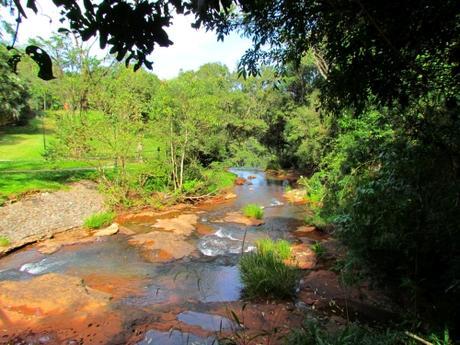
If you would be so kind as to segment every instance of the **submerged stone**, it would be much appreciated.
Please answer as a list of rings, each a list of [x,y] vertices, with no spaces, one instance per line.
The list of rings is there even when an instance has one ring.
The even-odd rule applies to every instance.
[[[219,331],[229,330],[236,329],[237,325],[233,322],[227,318],[222,316],[198,312],[190,311],[185,311],[178,315],[177,319],[182,322],[190,325],[197,326],[205,330],[218,332]]]
[[[137,343],[137,345],[218,345],[217,340],[213,337],[200,337],[196,335],[189,333],[184,333],[177,330],[173,330],[170,332],[162,332],[154,330],[149,330],[146,334],[143,340]]]

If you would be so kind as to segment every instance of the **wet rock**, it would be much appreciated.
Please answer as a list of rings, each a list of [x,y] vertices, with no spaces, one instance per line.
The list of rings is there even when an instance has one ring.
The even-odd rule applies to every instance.
[[[371,290],[366,282],[360,285],[350,286],[342,286],[340,283],[340,277],[335,272],[324,270],[318,270],[311,273],[304,278],[298,298],[305,303],[314,305],[316,309],[322,310],[343,317],[346,310],[350,318],[368,322],[371,321],[383,321],[396,318],[396,314],[392,312],[392,303],[385,295],[382,291],[375,290]]]
[[[199,223],[195,226],[197,232],[201,235],[207,235],[211,234],[215,232],[215,229],[211,226],[207,224]]]
[[[162,332],[154,330],[149,330],[146,334],[144,339],[140,342],[138,342],[138,345],[180,345],[191,344],[210,345],[217,344],[215,337],[200,337],[193,334],[188,333],[184,333],[178,330],[174,330],[170,332]]]
[[[246,179],[242,177],[238,177],[235,181],[235,184],[238,185],[244,185],[246,183]]]
[[[306,191],[302,189],[294,189],[284,192],[283,197],[288,201],[292,203],[297,205],[306,204],[307,200],[305,196],[306,195]]]
[[[317,241],[321,241],[323,244],[323,241],[328,239],[329,235],[325,232],[321,230],[320,230],[314,226],[299,226],[293,233],[293,235],[300,239],[303,242],[307,244],[312,244]]]
[[[142,256],[149,262],[163,262],[182,258],[190,255],[195,251],[195,247],[180,236],[173,233],[155,231],[149,233],[132,236],[128,241],[129,244],[140,247]]]
[[[102,273],[93,273],[82,276],[85,285],[91,288],[108,294],[114,297],[114,299],[118,299],[129,296],[137,296],[142,294],[147,281],[146,279],[130,276]]]
[[[293,234],[296,236],[300,237],[307,236],[311,233],[317,230],[315,226],[300,226],[295,230]]]
[[[95,240],[95,238],[91,237],[91,233],[87,230],[82,228],[76,228],[56,234],[51,238],[42,242],[37,243],[36,247],[38,251],[44,254],[51,254],[57,251],[64,246],[79,244],[91,242]]]
[[[80,278],[70,276],[61,274],[50,273],[24,281],[6,281],[0,282],[0,308],[3,312],[3,316],[0,320],[0,323],[10,323],[10,325],[17,323],[23,323],[34,324],[51,317],[64,314],[71,319],[86,317],[89,314],[104,310],[108,304],[110,299],[110,295],[105,293],[100,292],[87,287]]]
[[[179,314],[177,318],[180,321],[189,325],[197,326],[205,330],[210,331],[220,331],[236,329],[239,327],[236,324],[227,318],[222,316],[198,312],[190,311],[186,311]]]
[[[113,223],[113,224],[105,228],[98,230],[93,233],[93,236],[96,237],[110,236],[115,234],[118,233],[119,229],[119,225],[117,223]]]
[[[136,232],[132,230],[127,227],[119,225],[119,233],[124,235],[129,236],[136,234]]]
[[[37,243],[37,250],[43,254],[51,254],[66,246],[88,243],[95,241],[97,238],[101,237],[110,236],[116,234],[119,230],[119,226],[116,222],[111,225],[103,229],[97,230],[92,233],[86,229],[82,228],[77,228],[66,231],[56,234],[51,238],[47,240]]]
[[[253,175],[251,175],[247,177],[249,180],[256,179],[257,177]]]
[[[259,219],[251,218],[244,216],[242,213],[238,212],[228,212],[222,219],[216,220],[216,222],[221,223],[232,223],[243,224],[249,226],[259,226],[265,223],[264,222],[264,221]]]
[[[237,197],[238,196],[234,193],[232,192],[228,192],[230,193],[227,193],[224,195],[224,199],[227,200],[233,199]]]
[[[292,258],[284,261],[286,264],[303,270],[308,269],[313,269],[316,265],[317,261],[315,253],[311,250],[310,246],[303,243],[301,244],[294,245],[291,247],[292,253]]]
[[[153,226],[155,228],[160,228],[167,231],[171,231],[175,233],[180,235],[189,236],[194,230],[199,218],[197,214],[184,214],[174,218],[158,219]]]

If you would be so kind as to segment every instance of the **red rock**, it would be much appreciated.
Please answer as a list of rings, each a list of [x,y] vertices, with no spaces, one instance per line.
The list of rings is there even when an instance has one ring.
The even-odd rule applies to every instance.
[[[315,253],[311,250],[310,246],[307,245],[303,243],[301,244],[291,246],[292,254],[292,259],[285,260],[285,264],[296,267],[300,269],[313,269],[316,265],[317,261]]]
[[[252,218],[244,216],[242,213],[238,212],[229,212],[221,219],[215,221],[220,223],[224,222],[242,224],[249,226],[259,226],[265,223],[264,222],[264,221],[260,219]]]
[[[241,177],[239,177],[235,180],[235,184],[238,185],[244,185],[246,181],[246,179]]]
[[[184,237],[168,232],[153,231],[153,232],[133,236],[127,241],[131,245],[140,247],[142,256],[148,261],[153,262],[163,262],[181,258],[192,254],[195,250],[195,246],[187,242]]]

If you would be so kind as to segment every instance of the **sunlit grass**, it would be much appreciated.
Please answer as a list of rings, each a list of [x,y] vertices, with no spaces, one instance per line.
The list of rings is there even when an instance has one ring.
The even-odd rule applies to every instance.
[[[289,243],[283,240],[274,241],[270,239],[258,240],[256,244],[257,251],[245,254],[240,259],[239,266],[244,287],[244,295],[249,299],[267,298],[284,299],[288,299],[293,297],[295,293],[295,288],[298,276],[298,271],[294,268],[287,265],[282,261],[291,256],[291,249]]]
[[[262,219],[264,215],[264,211],[263,211],[262,207],[256,204],[247,204],[247,205],[243,207],[243,214],[248,217],[259,219]]]
[[[277,240],[275,241],[271,239],[261,239],[256,242],[257,253],[272,254],[278,256],[281,260],[289,259],[291,255],[291,246],[289,242],[285,240]]]
[[[84,225],[85,227],[91,229],[97,229],[110,225],[115,217],[115,213],[113,212],[101,212],[92,215],[86,219],[85,218]]]

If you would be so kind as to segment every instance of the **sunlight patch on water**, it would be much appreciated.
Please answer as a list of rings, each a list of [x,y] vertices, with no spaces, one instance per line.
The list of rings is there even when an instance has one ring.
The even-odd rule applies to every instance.
[[[31,263],[27,263],[22,265],[19,270],[20,272],[24,272],[35,275],[38,274],[47,273],[54,270],[55,269],[61,267],[65,264],[63,261],[51,261],[47,258],[46,258],[37,262]]]

